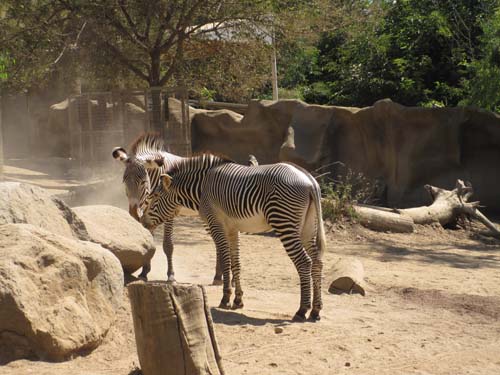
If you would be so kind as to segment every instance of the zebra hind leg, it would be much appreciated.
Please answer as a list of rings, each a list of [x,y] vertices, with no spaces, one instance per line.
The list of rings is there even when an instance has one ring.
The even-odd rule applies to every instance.
[[[243,292],[241,287],[240,276],[241,270],[239,248],[239,233],[236,229],[230,232],[228,237],[230,246],[231,268],[232,276],[231,285],[235,287],[235,297],[233,302],[232,309],[239,309],[244,307],[243,299]]]
[[[294,264],[299,275],[300,283],[300,306],[293,318],[293,321],[298,322],[302,322],[306,321],[306,314],[311,308],[311,271],[312,263],[311,259],[304,249],[302,242],[299,237],[290,235],[291,232],[297,230],[293,227],[289,228],[277,227],[275,230],[283,244],[288,255]]]
[[[219,307],[225,309],[230,309],[231,307],[230,301],[232,292],[230,278],[231,270],[230,272],[231,265],[230,250],[228,240],[224,230],[220,224],[216,222],[213,216],[208,216],[207,219],[211,236],[216,246],[217,255],[221,261],[223,280],[223,297],[220,303]]]
[[[323,306],[321,293],[322,293],[321,287],[322,277],[322,273],[323,265],[319,250],[315,243],[309,250],[308,252],[312,260],[312,269],[313,295],[313,306],[310,314],[308,320],[311,321],[320,321],[320,312]]]

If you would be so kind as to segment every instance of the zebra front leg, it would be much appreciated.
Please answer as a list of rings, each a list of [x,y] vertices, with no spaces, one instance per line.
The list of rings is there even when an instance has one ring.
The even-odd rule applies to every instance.
[[[222,262],[221,257],[218,250],[217,252],[216,250],[216,266],[214,278],[212,284],[213,285],[222,285],[223,283],[222,266]]]
[[[147,276],[151,269],[151,261],[149,260],[143,265],[141,273],[138,276],[138,278],[142,280],[147,281]]]
[[[176,281],[174,276],[173,257],[173,242],[172,238],[173,230],[173,222],[174,218],[173,217],[165,221],[164,225],[163,246],[163,250],[166,256],[167,260],[167,281],[172,283]]]
[[[232,278],[231,283],[235,288],[235,297],[233,302],[232,309],[238,309],[243,308],[244,304],[242,299],[243,293],[241,286],[240,276],[241,272],[240,258],[239,249],[239,231],[233,229],[228,236],[229,240],[230,249],[231,265]]]

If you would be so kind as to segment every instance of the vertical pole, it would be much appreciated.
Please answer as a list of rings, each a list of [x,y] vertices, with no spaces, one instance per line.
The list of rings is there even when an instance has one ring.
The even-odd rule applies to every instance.
[[[0,98],[0,181],[3,180],[3,173],[4,173],[3,169],[4,163],[3,144],[3,136],[2,117],[2,111],[3,101],[1,95]]]
[[[91,96],[87,94],[87,98],[88,120],[88,127],[89,125],[88,134],[89,135],[87,138],[89,141],[89,158],[90,164],[93,164],[94,160],[94,149],[93,140],[94,142],[93,136],[94,136],[93,132],[93,128],[92,109]]]
[[[272,47],[272,55],[271,59],[272,67],[272,88],[273,100],[277,101],[279,99],[278,96],[278,87],[277,66],[277,58],[276,53],[275,42],[274,29],[272,32],[272,41],[271,39]]]

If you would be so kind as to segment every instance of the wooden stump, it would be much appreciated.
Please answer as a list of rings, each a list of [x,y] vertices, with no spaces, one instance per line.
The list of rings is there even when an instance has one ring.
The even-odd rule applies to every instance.
[[[143,375],[224,375],[214,331],[211,315],[208,307],[204,288],[199,285],[180,285],[157,281],[155,282],[136,282],[129,284],[128,289],[131,304],[138,355]]]

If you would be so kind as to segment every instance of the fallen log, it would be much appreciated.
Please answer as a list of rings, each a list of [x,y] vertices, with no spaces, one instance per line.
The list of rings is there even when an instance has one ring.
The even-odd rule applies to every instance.
[[[414,231],[414,223],[411,218],[393,211],[391,212],[387,210],[382,210],[361,205],[354,205],[354,210],[360,224],[370,229],[378,231],[390,231],[400,233],[410,233]]]
[[[438,222],[443,226],[456,223],[460,217],[467,216],[476,219],[485,225],[491,232],[494,236],[500,236],[500,232],[496,226],[479,211],[480,201],[469,202],[470,197],[473,195],[473,190],[472,185],[459,179],[456,183],[455,189],[450,191],[429,185],[424,185],[434,202],[429,206],[397,210],[398,212],[411,218],[415,224],[430,224]]]
[[[404,232],[402,233],[412,232],[415,224],[424,225],[438,223],[444,226],[456,223],[460,217],[469,217],[478,220],[488,228],[493,236],[500,237],[500,232],[496,225],[493,223],[483,214],[479,210],[480,205],[478,201],[468,202],[473,193],[472,185],[461,180],[457,180],[454,190],[447,190],[429,185],[424,185],[434,202],[431,205],[405,209],[394,209],[362,205],[353,205],[354,210],[360,223],[364,226],[373,230],[381,231]]]

